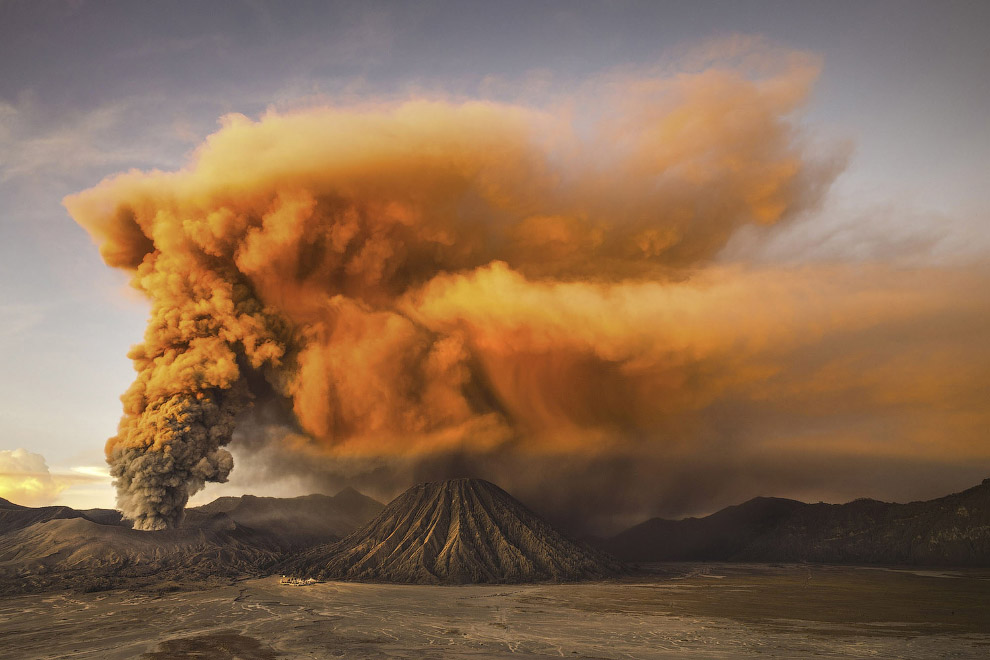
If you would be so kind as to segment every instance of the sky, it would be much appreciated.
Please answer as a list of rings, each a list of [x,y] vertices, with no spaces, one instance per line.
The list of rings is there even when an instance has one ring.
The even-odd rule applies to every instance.
[[[306,340],[280,338],[269,316],[260,321],[280,351],[303,355],[291,369],[256,358],[265,376],[252,413],[219,407],[237,419],[229,484],[208,483],[192,502],[239,492],[286,495],[353,486],[386,499],[418,479],[479,473],[565,522],[585,516],[605,530],[652,515],[699,515],[759,494],[841,502],[862,496],[901,501],[939,496],[990,477],[988,311],[990,108],[990,8],[984,2],[809,2],[187,3],[0,0],[0,495],[24,504],[114,505],[103,444],[118,433],[122,399],[136,375],[127,353],[172,300],[151,280],[131,287],[134,265],[100,255],[101,246],[135,251],[134,237],[106,229],[107,209],[130,205],[141,228],[171,226],[158,211],[228,212],[245,221],[277,212],[252,197],[279,198],[287,227],[303,221],[290,202],[317,205],[347,180],[359,214],[380,202],[391,223],[430,229],[391,236],[380,249],[443,245],[441,257],[398,268],[405,277],[307,286],[278,270],[274,234],[262,248],[228,236],[263,265],[235,264],[278,318],[312,331]],[[338,294],[355,308],[353,326],[380,337],[407,331],[387,362],[356,338],[342,343],[316,311]],[[424,382],[437,360],[447,360],[436,399],[403,400],[396,383]],[[453,199],[441,176],[446,158],[472,200]],[[207,482],[229,470],[221,449],[209,447],[212,472],[184,477]],[[156,274],[190,273],[175,242]],[[396,421],[399,410],[417,410],[417,422]],[[395,316],[376,331],[371,312]],[[135,425],[153,421],[137,403]],[[328,230],[327,219],[299,230]],[[332,412],[320,401],[345,398]],[[134,169],[131,179],[101,180]],[[232,202],[223,191],[249,190]]]

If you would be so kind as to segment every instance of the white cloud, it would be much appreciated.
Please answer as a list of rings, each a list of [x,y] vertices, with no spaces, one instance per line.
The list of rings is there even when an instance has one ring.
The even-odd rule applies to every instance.
[[[23,449],[0,450],[0,497],[25,506],[40,506],[51,504],[68,484],[53,478],[43,456]]]
[[[79,474],[101,479],[102,480],[110,480],[109,467],[105,465],[103,466],[79,466],[70,468],[70,471]]]
[[[99,507],[111,507],[113,502],[113,490],[107,466],[79,466],[63,470],[51,471],[43,455],[20,448],[12,450],[0,450],[0,497],[20,505],[34,507],[58,504],[80,509]]]

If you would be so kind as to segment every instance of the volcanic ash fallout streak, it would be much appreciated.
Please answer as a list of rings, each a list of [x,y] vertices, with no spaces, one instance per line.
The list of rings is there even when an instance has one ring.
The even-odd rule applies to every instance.
[[[553,111],[490,102],[414,102],[353,108],[334,107],[265,116],[257,121],[231,114],[180,172],[128,172],[64,200],[73,218],[91,233],[107,265],[127,270],[153,307],[143,342],[130,351],[138,376],[126,394],[119,430],[106,447],[120,507],[139,529],[159,529],[178,523],[188,498],[208,481],[225,481],[234,465],[227,446],[240,415],[261,396],[285,400],[311,451],[330,456],[414,456],[456,447],[463,450],[595,443],[614,429],[650,426],[675,400],[647,402],[646,397],[676,396],[677,331],[661,312],[674,296],[664,287],[714,255],[741,225],[779,223],[815,205],[837,170],[835,163],[808,158],[791,116],[804,99],[818,69],[808,58],[792,54],[777,70],[757,76],[724,66],[668,77],[615,77],[595,83]],[[584,113],[582,99],[595,99]]]

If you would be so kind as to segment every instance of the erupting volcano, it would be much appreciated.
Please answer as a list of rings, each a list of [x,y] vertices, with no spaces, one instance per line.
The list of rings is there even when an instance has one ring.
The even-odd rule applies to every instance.
[[[125,395],[120,429],[105,447],[121,510],[141,530],[176,526],[189,498],[209,482],[226,482],[234,463],[227,446],[237,431],[281,458],[272,471],[301,471],[291,461],[347,468],[348,461],[377,460],[381,491],[416,480],[399,474],[401,467],[452,453],[472,457],[496,451],[529,464],[547,454],[593,455],[599,448],[636,453],[643,437],[670,437],[670,420],[708,394],[683,393],[694,367],[679,358],[701,294],[716,317],[724,307],[718,281],[680,285],[689,269],[712,258],[742,225],[776,225],[815,206],[842,163],[831,155],[809,156],[790,116],[803,101],[819,67],[814,57],[791,52],[772,70],[753,75],[718,67],[690,75],[609,80],[581,118],[553,109],[490,102],[408,101],[400,104],[316,108],[253,120],[230,114],[181,171],[125,172],[64,200],[73,218],[93,236],[107,265],[125,270],[152,306],[144,341],[130,352],[138,376]],[[697,340],[689,352],[699,362],[719,353],[719,340]],[[278,411],[264,423],[248,420],[256,410]]]

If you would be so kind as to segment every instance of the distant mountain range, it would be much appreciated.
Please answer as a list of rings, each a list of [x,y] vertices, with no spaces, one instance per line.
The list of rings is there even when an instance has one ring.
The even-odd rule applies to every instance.
[[[135,531],[112,509],[75,510],[64,506],[28,508],[0,499],[0,595],[62,589],[89,591],[121,587],[165,590],[196,586],[243,577],[285,573],[331,579],[426,583],[515,582],[597,579],[622,573],[624,568],[607,554],[629,563],[673,561],[727,561],[990,566],[990,479],[965,491],[931,501],[897,504],[864,499],[841,505],[803,503],[779,498],[757,498],[704,517],[679,520],[651,519],[608,539],[588,539],[588,544],[572,541],[494,484],[480,480],[460,479],[414,486],[386,506],[349,488],[334,496],[314,495],[289,499],[248,496],[221,499],[189,510],[179,528],[153,532]]]
[[[608,539],[590,540],[598,547],[627,562],[694,561],[729,561],[990,566],[990,478],[973,488],[930,501],[899,504],[862,499],[845,504],[809,504],[787,499],[760,497],[702,518],[671,520],[656,518],[644,522]]]

